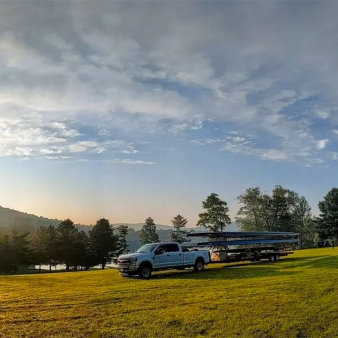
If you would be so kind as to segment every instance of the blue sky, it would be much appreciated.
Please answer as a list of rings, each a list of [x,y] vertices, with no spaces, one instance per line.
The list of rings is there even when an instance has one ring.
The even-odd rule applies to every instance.
[[[0,171],[0,205],[53,218],[72,218],[75,222],[94,223],[98,218],[107,217],[112,222],[143,222],[149,215],[159,224],[170,224],[170,220],[179,213],[187,217],[190,226],[194,226],[201,211],[201,202],[213,191],[229,203],[231,218],[235,217],[238,207],[235,198],[249,187],[258,186],[269,192],[275,185],[280,184],[305,196],[316,214],[318,201],[336,184],[338,131],[338,41],[337,2],[274,1],[232,2],[172,2],[28,1],[0,2]]]

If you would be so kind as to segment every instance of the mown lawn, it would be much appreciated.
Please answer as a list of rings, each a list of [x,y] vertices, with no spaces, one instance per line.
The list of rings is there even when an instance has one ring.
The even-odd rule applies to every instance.
[[[119,276],[116,270],[14,276],[0,276],[0,337],[91,337],[198,337],[298,337],[338,337],[338,249],[323,249],[302,250],[276,263],[252,263],[229,266],[221,265],[210,265],[206,271],[198,274],[191,271],[156,273],[152,280],[125,279]]]

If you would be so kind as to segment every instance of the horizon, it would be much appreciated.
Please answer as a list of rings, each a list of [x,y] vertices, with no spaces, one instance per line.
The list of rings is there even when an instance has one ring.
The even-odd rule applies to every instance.
[[[236,198],[248,188],[258,186],[269,194],[276,184],[292,190],[308,200],[313,214],[318,215],[318,202],[336,185],[338,133],[338,82],[335,75],[337,70],[338,23],[335,16],[338,4],[331,2],[162,2],[49,1],[45,2],[16,1],[0,3],[0,67],[2,75],[0,98],[0,130],[2,137],[0,148],[0,204],[12,209],[49,218],[70,219],[79,224],[95,224],[97,219],[106,218],[112,223],[141,223],[148,217],[152,217],[156,224],[170,225],[173,217],[181,213],[188,221],[187,227],[194,227],[202,210],[202,203],[212,192],[228,203],[232,222],[239,208]]]

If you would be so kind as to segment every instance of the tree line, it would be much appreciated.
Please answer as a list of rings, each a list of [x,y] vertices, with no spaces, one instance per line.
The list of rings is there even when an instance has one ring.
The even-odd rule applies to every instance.
[[[273,189],[271,194],[262,191],[260,187],[253,187],[249,188],[235,199],[239,202],[239,209],[235,217],[235,221],[241,231],[272,231],[295,232],[299,233],[299,243],[300,247],[313,247],[316,241],[334,240],[338,238],[338,188],[331,189],[318,204],[320,213],[317,217],[312,215],[311,208],[306,198],[291,190],[285,188],[280,185],[276,185]],[[202,203],[203,212],[199,214],[199,219],[196,226],[203,227],[213,232],[224,231],[228,225],[232,223],[229,213],[227,202],[221,200],[218,194],[212,193]],[[174,229],[171,233],[171,239],[181,243],[187,241],[185,228],[187,221],[183,216],[179,215],[172,220]],[[156,227],[152,218],[148,218],[142,230],[140,238],[142,244],[159,241],[156,236]]]
[[[127,225],[121,225],[114,229],[107,219],[99,219],[88,233],[79,230],[69,218],[61,222],[58,226],[38,227],[33,233],[14,230],[10,233],[0,236],[0,271],[7,273],[26,267],[49,265],[50,272],[54,264],[64,264],[68,272],[70,268],[87,270],[95,265],[101,265],[102,269],[116,257],[121,254],[128,252],[128,244],[126,238],[130,230]],[[319,204],[320,215],[316,217],[312,215],[310,207],[305,197],[277,184],[269,195],[258,187],[249,188],[237,198],[239,209],[234,220],[242,231],[290,231],[300,233],[300,247],[312,247],[316,240],[338,239],[338,188],[331,189]],[[212,193],[202,203],[203,212],[199,214],[197,225],[214,232],[223,231],[232,223],[227,202],[221,200],[218,194]],[[180,243],[188,242],[186,225],[189,221],[180,214],[172,219],[173,229],[170,233],[170,240]],[[160,241],[153,218],[147,217],[139,235],[141,244],[145,244]]]
[[[121,225],[114,229],[110,224],[108,220],[103,218],[99,220],[88,233],[79,230],[70,219],[63,220],[57,227],[52,225],[45,227],[41,226],[37,228],[34,233],[24,232],[20,233],[14,229],[10,234],[6,234],[0,237],[0,271],[7,273],[14,272],[20,269],[37,266],[41,269],[41,265],[49,265],[50,272],[53,265],[60,264],[64,264],[68,272],[71,267],[75,270],[79,269],[88,270],[89,268],[100,264],[103,269],[116,256],[127,251],[128,247],[126,237],[129,231],[128,226]]]

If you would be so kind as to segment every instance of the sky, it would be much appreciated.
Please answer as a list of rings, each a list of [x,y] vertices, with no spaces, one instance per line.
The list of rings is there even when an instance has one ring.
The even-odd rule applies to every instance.
[[[202,208],[202,201],[211,193],[216,193],[227,202],[233,220],[239,207],[235,198],[250,187],[260,186],[263,191],[270,192],[275,185],[281,185],[306,197],[314,214],[318,214],[318,203],[332,187],[337,186],[338,138],[338,3],[330,1],[91,1],[0,1],[0,205],[45,217],[61,219],[70,218],[77,223],[92,224],[104,216],[112,223],[140,223],[150,216],[159,224],[168,224],[178,213],[188,218],[188,226],[195,226]]]

